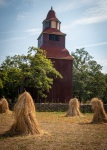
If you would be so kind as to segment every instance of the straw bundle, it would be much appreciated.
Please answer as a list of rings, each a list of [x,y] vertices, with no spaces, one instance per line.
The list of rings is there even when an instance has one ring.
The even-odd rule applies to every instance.
[[[96,98],[93,98],[91,101],[92,108],[94,112],[93,119],[92,118],[92,123],[106,122],[107,122],[107,117],[106,113],[104,109],[103,103],[100,99]]]
[[[13,112],[15,119],[15,121],[11,127],[10,131],[12,135],[17,134],[32,134],[30,135],[36,134],[40,134],[40,130],[41,131],[37,121],[35,113],[36,113],[35,110],[35,106],[33,102],[33,100],[31,96],[28,92],[25,91],[22,95],[19,96],[18,100],[15,105],[14,108]]]
[[[67,112],[66,116],[81,116],[82,115],[79,109],[80,109],[80,105],[78,99],[76,98],[74,98],[70,100],[69,103],[69,108]]]
[[[3,97],[0,101],[0,113],[7,113],[9,110],[9,106],[7,100],[4,98]]]

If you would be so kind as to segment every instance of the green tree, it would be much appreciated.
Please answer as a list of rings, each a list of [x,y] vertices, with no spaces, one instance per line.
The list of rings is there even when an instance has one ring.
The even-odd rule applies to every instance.
[[[107,104],[107,74],[104,74],[106,85],[105,87],[106,89],[104,93],[103,100],[103,102]]]
[[[3,84],[1,78],[0,80],[0,99],[2,97],[3,93]]]
[[[98,62],[94,61],[92,56],[90,56],[88,52],[83,48],[81,49],[77,49],[76,52],[72,52],[71,54],[74,58],[73,71],[73,96],[77,96],[80,100],[85,102],[85,101],[89,100],[94,97],[98,97],[103,98],[104,94],[106,90],[106,83],[104,75],[101,71],[102,70],[102,66],[96,63]]]
[[[19,95],[21,87],[28,88],[32,88],[36,90],[35,93],[38,93],[40,96],[45,97],[46,97],[45,91],[46,92],[48,92],[50,90],[53,83],[53,79],[58,77],[61,78],[62,78],[61,74],[55,69],[51,60],[46,58],[46,52],[40,49],[34,47],[30,47],[27,56],[23,55],[16,55],[12,57],[8,56],[5,61],[1,64],[0,69],[0,78],[3,84],[3,88],[4,94],[7,97],[13,98],[16,97],[17,93],[17,91]]]

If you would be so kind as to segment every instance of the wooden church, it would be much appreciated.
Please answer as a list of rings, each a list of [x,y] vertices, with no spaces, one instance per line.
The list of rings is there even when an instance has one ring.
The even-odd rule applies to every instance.
[[[69,101],[72,97],[72,84],[73,60],[72,56],[70,55],[68,51],[65,47],[65,42],[66,34],[60,31],[61,23],[58,19],[55,12],[52,8],[50,9],[48,13],[45,20],[43,22],[43,27],[42,32],[38,38],[38,48],[40,48],[44,50],[46,50],[46,55],[48,59],[51,59],[54,65],[54,66],[60,73],[63,77],[62,79],[57,78],[54,81],[52,88],[48,94],[47,92],[47,95],[46,102],[55,103],[65,103]]]

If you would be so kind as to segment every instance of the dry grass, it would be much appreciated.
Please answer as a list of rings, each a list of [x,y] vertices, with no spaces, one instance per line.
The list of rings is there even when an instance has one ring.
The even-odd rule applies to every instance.
[[[0,141],[0,150],[95,150],[93,149],[100,150],[107,150],[107,125],[106,123],[98,124],[90,124],[91,121],[93,117],[93,114],[84,114],[84,117],[77,117],[79,116],[73,117],[64,117],[65,113],[66,112],[37,112],[37,119],[38,119],[41,126],[44,130],[48,132],[48,134],[38,135],[23,136],[9,137],[1,137],[5,130],[6,130],[10,127],[13,121],[12,115],[10,114],[0,114],[0,132],[1,136]]]
[[[66,115],[65,114],[66,117],[71,116],[82,116],[82,115],[80,111],[80,104],[77,98],[74,98],[70,100],[69,103],[69,108]]]
[[[12,136],[15,135],[29,135],[40,134],[41,132],[39,125],[37,121],[36,116],[35,106],[33,100],[31,96],[28,92],[25,91],[24,93],[19,96],[18,100],[15,105],[13,111],[14,118],[15,118],[13,123],[11,127],[5,134],[8,135],[8,134]]]
[[[9,108],[8,101],[4,98],[3,97],[0,101],[0,111],[1,115],[3,113],[8,113],[9,112]]]
[[[107,123],[107,117],[106,113],[104,109],[103,103],[100,99],[96,98],[93,98],[91,101],[92,108],[94,111],[93,120],[92,118],[92,123],[96,123],[105,122]]]

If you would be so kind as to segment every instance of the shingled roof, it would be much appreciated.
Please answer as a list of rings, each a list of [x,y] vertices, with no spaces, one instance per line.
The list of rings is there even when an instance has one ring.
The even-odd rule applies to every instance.
[[[63,59],[73,60],[73,57],[71,56],[66,48],[62,49],[58,48],[48,47],[42,46],[41,49],[46,50],[46,57],[49,58]]]
[[[52,7],[51,8],[51,9],[48,13],[46,19],[47,20],[58,20],[56,16],[56,14]]]
[[[61,35],[65,35],[67,34],[63,33],[60,31],[54,28],[49,28],[45,30],[44,29],[43,33],[52,34]]]

